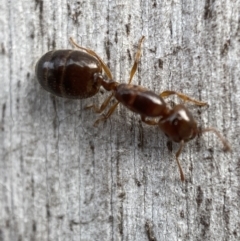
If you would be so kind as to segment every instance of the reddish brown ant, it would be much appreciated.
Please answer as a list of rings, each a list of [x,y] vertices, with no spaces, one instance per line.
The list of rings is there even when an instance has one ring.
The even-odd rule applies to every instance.
[[[158,95],[152,91],[137,85],[131,85],[132,79],[136,71],[141,54],[141,46],[144,38],[143,36],[140,40],[134,63],[130,73],[128,84],[121,84],[112,80],[112,76],[111,72],[107,66],[97,54],[92,50],[81,47],[70,38],[73,45],[86,52],[71,50],[63,50],[51,51],[45,54],[39,61],[36,67],[36,72],[39,82],[45,89],[54,94],[62,97],[75,98],[87,98],[97,93],[101,85],[106,91],[112,91],[112,93],[103,103],[100,108],[93,105],[86,108],[93,108],[95,112],[102,113],[109,103],[112,97],[116,98],[117,102],[109,108],[107,114],[97,120],[94,125],[97,125],[100,121],[108,119],[112,114],[120,102],[133,112],[140,114],[142,121],[149,125],[156,125],[173,141],[181,144],[176,154],[176,159],[180,172],[181,180],[184,181],[184,175],[180,164],[178,158],[181,153],[185,143],[195,138],[197,134],[201,134],[205,132],[214,132],[222,142],[227,151],[231,150],[229,144],[215,128],[208,128],[201,130],[197,125],[190,111],[182,104],[175,105],[173,108],[168,107],[163,98],[167,97],[171,95],[176,95],[185,102],[186,101],[191,102],[198,106],[205,106],[207,103],[193,99],[184,94],[173,91],[165,91]],[[109,79],[106,81],[102,74],[102,68]],[[149,118],[160,118],[157,121]]]
[[[35,70],[37,78],[42,87],[49,92],[57,96],[62,97],[74,99],[78,99],[87,98],[92,96],[96,94],[99,90],[101,83],[101,79],[103,79],[102,73],[102,69],[104,70],[108,78],[112,80],[112,75],[109,69],[97,54],[91,50],[81,47],[85,52],[77,50],[58,50],[50,51],[43,55],[39,60],[36,65]],[[72,39],[70,39],[72,43],[74,43]]]
[[[94,105],[89,106],[88,108],[93,108],[97,113],[101,113],[107,106],[112,96],[116,98],[117,102],[112,106],[109,109],[106,115],[96,121],[94,125],[97,125],[100,121],[108,119],[114,111],[119,103],[124,105],[133,112],[140,114],[142,121],[149,125],[158,125],[160,128],[172,141],[180,143],[180,146],[176,154],[176,159],[180,172],[181,180],[184,181],[184,175],[180,164],[178,158],[181,153],[185,143],[195,138],[199,134],[206,132],[214,132],[222,142],[227,152],[228,151],[232,150],[227,142],[215,128],[206,128],[202,130],[198,127],[190,111],[182,104],[175,105],[173,108],[169,108],[163,98],[173,95],[177,95],[181,99],[185,101],[191,102],[198,106],[204,106],[208,104],[194,99],[184,94],[169,90],[162,92],[159,96],[152,91],[140,86],[130,84],[137,68],[137,64],[141,55],[141,45],[144,38],[143,36],[140,40],[133,67],[130,73],[130,78],[127,84],[120,84],[117,82],[105,82],[103,79],[101,85],[108,91],[112,91],[112,95],[104,101],[100,108],[98,108]],[[158,117],[159,121],[146,119],[149,118],[154,118]],[[74,45],[81,48],[75,42]]]

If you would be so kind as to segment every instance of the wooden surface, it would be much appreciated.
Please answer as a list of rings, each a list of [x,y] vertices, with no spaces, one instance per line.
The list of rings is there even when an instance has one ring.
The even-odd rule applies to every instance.
[[[0,94],[1,126],[0,143],[0,241],[28,240],[147,240],[168,241],[181,240],[240,240],[240,159],[239,150],[240,122],[239,118],[240,82],[240,31],[239,20],[240,2],[235,0],[217,1],[170,1],[166,0],[160,1],[109,1],[25,0],[19,1],[1,0],[0,11],[0,79],[1,83]],[[54,97],[42,89],[36,80],[34,70],[36,61],[47,51],[54,48],[72,48],[68,40],[71,35],[80,45],[93,49],[103,58],[110,68],[115,79],[120,82],[127,82],[139,39],[143,35],[147,36],[143,45],[143,55],[133,82],[158,92],[168,89],[180,91],[209,103],[209,108],[198,108],[188,105],[200,126],[213,126],[220,130],[232,145],[233,153],[224,153],[220,142],[213,134],[207,133],[187,144],[180,158],[187,182],[181,183],[177,166],[174,156],[178,146],[168,141],[157,127],[151,127],[140,122],[140,117],[120,106],[110,119],[96,128],[92,126],[98,115],[83,108],[92,103],[100,104],[108,94],[102,91],[92,98],[81,100],[70,100]]]

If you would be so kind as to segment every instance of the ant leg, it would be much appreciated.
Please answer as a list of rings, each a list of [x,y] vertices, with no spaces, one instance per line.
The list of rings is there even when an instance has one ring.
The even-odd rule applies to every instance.
[[[70,41],[72,44],[73,45],[78,48],[85,51],[96,58],[101,64],[103,69],[104,69],[104,71],[110,80],[114,79],[113,78],[110,70],[106,64],[104,62],[93,50],[82,47],[75,42],[72,37],[70,37]]]
[[[130,84],[135,73],[137,69],[138,63],[141,56],[141,46],[143,41],[145,37],[146,36],[142,36],[142,37],[139,42],[138,46],[138,50],[135,56],[135,60],[131,70],[130,73],[130,77],[128,83],[129,84]]]
[[[70,37],[70,42],[76,47],[87,52],[89,54],[94,57],[100,62],[103,69],[109,79],[111,80],[113,79],[112,74],[110,70],[106,64],[104,62],[93,50],[85,48],[79,45],[74,41],[72,37]],[[100,108],[96,107],[98,106],[92,105],[85,107],[86,109],[91,108],[93,108],[96,113],[101,113],[106,107],[109,103],[111,99],[113,96],[113,94],[110,95],[110,96],[106,98],[102,105],[101,104]]]
[[[109,103],[111,99],[113,96],[113,94],[112,94],[108,97],[107,97],[100,107],[97,107],[97,106],[93,104],[85,107],[85,109],[91,109],[91,108],[93,109],[95,113],[99,113],[103,112]]]
[[[160,97],[165,98],[171,95],[176,95],[181,99],[185,101],[191,102],[198,106],[204,106],[208,104],[206,102],[202,102],[194,99],[182,93],[174,91],[166,90],[167,91],[163,91],[160,95]]]
[[[184,141],[182,140],[180,144],[180,146],[176,154],[176,159],[177,163],[180,173],[181,181],[183,182],[185,180],[183,172],[179,161],[178,158],[181,153],[184,146]]]
[[[227,141],[215,128],[211,127],[207,128],[206,128],[200,131],[200,134],[203,134],[205,132],[214,132],[221,141],[223,143],[225,151],[229,151],[230,152],[232,151],[231,147]]]
[[[137,67],[141,54],[141,45],[145,37],[143,35],[139,42],[138,49],[137,53],[136,54],[134,63],[130,73],[130,77],[128,83],[129,84],[130,84],[134,75],[136,71]],[[111,106],[108,112],[105,116],[100,118],[95,121],[94,126],[97,126],[100,121],[108,119],[113,113],[119,103],[120,102],[116,102],[113,106]],[[113,95],[113,94],[107,98],[99,109],[95,106],[93,105],[88,108],[94,108],[95,111],[99,113],[103,111],[105,109]],[[79,47],[82,49],[83,49],[89,53],[94,55],[101,63],[101,64],[105,65],[99,56],[96,55],[92,50],[88,50],[79,46],[71,39],[75,46]],[[105,72],[107,71],[104,68]],[[108,69],[107,65],[106,68]],[[110,73],[110,70],[109,71]]]
[[[158,125],[158,122],[156,120],[152,120],[146,119],[146,117],[145,116],[141,116],[141,120],[145,123],[149,125]]]
[[[117,102],[112,106],[111,107],[107,113],[107,114],[100,118],[95,121],[94,126],[96,127],[99,123],[101,121],[105,121],[106,120],[112,115],[116,108],[119,103],[120,102]]]

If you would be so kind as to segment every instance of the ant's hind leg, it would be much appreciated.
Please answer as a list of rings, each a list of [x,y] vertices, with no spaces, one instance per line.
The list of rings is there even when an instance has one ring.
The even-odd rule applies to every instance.
[[[135,60],[134,63],[130,72],[130,76],[129,79],[128,84],[130,84],[135,73],[137,69],[138,63],[140,59],[141,55],[141,46],[143,41],[145,37],[143,35],[139,42],[138,46],[138,50],[135,56]]]
[[[109,79],[112,80],[113,78],[110,70],[106,64],[104,62],[93,50],[82,47],[75,42],[72,37],[70,37],[70,41],[72,44],[73,45],[78,48],[85,51],[94,57],[100,62],[102,67],[104,70],[104,71]]]
[[[171,95],[176,95],[181,99],[184,101],[192,102],[194,104],[198,106],[204,106],[208,104],[205,102],[199,101],[192,98],[182,93],[174,91],[166,90],[167,91],[163,91],[160,95],[160,97],[165,98]]]

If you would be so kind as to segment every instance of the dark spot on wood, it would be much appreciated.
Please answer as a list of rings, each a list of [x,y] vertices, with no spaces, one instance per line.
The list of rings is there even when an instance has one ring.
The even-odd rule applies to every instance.
[[[199,221],[202,226],[201,228],[201,232],[200,235],[205,238],[206,237],[208,237],[207,234],[209,231],[209,230],[211,219],[212,203],[212,199],[205,199],[205,206],[203,206],[203,209],[201,213],[200,212],[200,217]]]
[[[26,76],[28,80],[30,77],[30,73],[28,72]]]
[[[8,218],[5,223],[5,227],[8,228],[10,227],[10,220]]]
[[[144,146],[144,133],[142,123],[143,122],[139,121],[138,130],[139,128],[138,139],[138,146],[139,148],[143,148]]]
[[[0,241],[4,241],[3,234],[2,230],[0,228]]]
[[[56,217],[60,220],[63,220],[64,219],[64,215],[59,215]]]
[[[132,60],[131,54],[129,49],[127,49],[127,53],[129,62],[133,61]]]
[[[124,192],[120,192],[118,195],[119,198],[121,199],[125,199],[126,193]]]
[[[183,218],[185,217],[184,212],[182,209],[180,212],[180,217]]]
[[[121,205],[119,208],[119,223],[118,227],[120,235],[122,236],[123,234],[123,211],[122,202]]]
[[[197,192],[196,197],[197,195],[196,200],[198,209],[199,208],[203,201],[203,195],[204,197],[203,192],[200,185],[199,187],[198,185],[197,190]]]
[[[70,220],[69,223],[70,230],[73,231],[73,226],[77,225],[81,224],[80,223],[73,220]]]
[[[223,219],[225,223],[225,225],[224,225],[227,232],[230,233],[229,228],[230,212],[229,207],[231,206],[230,202],[229,197],[226,196],[226,189],[224,192],[224,197],[223,212]]]
[[[153,0],[153,5],[152,3],[153,8],[156,8],[157,7],[157,3],[156,0]]]
[[[34,39],[35,35],[33,31],[32,31],[30,35],[30,38],[33,39]]]
[[[4,121],[6,108],[6,104],[5,102],[2,106],[2,121]]]
[[[35,0],[35,11],[38,7],[39,9],[39,18],[40,26],[40,30],[42,37],[44,34],[44,30],[43,15],[43,5],[44,1],[42,0]]]
[[[19,88],[21,87],[21,82],[22,81],[18,80],[17,85],[18,89]]]
[[[68,16],[71,17],[71,7],[69,3],[67,3],[67,8]]]
[[[1,130],[4,131],[5,129],[4,128],[5,116],[6,108],[6,104],[5,102],[2,106],[2,121],[0,122],[2,122],[0,126],[1,126]]]
[[[52,95],[50,95],[50,96],[53,106],[55,113],[57,111],[56,104],[56,100],[54,96]]]
[[[172,31],[173,33],[172,26],[172,21],[170,20],[169,24],[170,34],[172,38]]]
[[[4,44],[5,43],[1,43],[1,52],[4,56],[6,54],[6,50]]]
[[[139,180],[135,178],[135,182],[138,187],[140,187],[142,184]]]
[[[70,5],[71,4],[67,3],[67,7],[68,15],[73,21],[74,24],[77,24],[78,23],[78,19],[79,17],[82,13],[82,12],[84,1],[82,2],[78,1],[74,3]]]
[[[193,168],[193,167],[192,163],[190,163],[189,170],[192,174]]]
[[[126,27],[126,33],[127,33],[127,36],[130,34],[130,28],[131,28],[131,14],[128,15],[128,24],[127,23],[125,27]],[[127,26],[127,27],[126,26]]]
[[[109,61],[111,56],[110,53],[110,43],[109,38],[106,42],[105,40],[105,49],[107,57],[107,58]]]
[[[149,241],[157,241],[157,239],[155,238],[153,230],[153,225],[149,222],[151,221],[146,221],[145,226],[146,233]]]
[[[167,142],[167,146],[166,144],[168,151],[172,152],[173,148],[172,142],[173,141],[169,140]]]
[[[129,36],[130,32],[130,23],[126,24],[125,27],[127,36]]]
[[[95,149],[94,142],[93,141],[89,141],[89,145],[92,152],[93,154]]]
[[[116,31],[115,36],[115,42],[117,45],[118,41],[118,33]]]
[[[35,187],[34,182],[34,178],[32,174],[31,181],[31,186],[32,194],[31,192],[33,199],[35,195],[35,192],[34,185]]]
[[[222,57],[226,56],[229,50],[230,43],[230,39],[226,41],[221,50],[221,55]]]
[[[35,233],[37,229],[37,226],[35,220],[33,220],[32,227],[32,231]]]
[[[52,122],[53,127],[54,131],[54,137],[56,137],[56,131],[58,126],[57,124],[58,122],[57,115],[55,115]],[[55,114],[57,112],[56,101],[56,100],[55,96],[51,95],[50,94],[50,98],[52,102]]]
[[[52,48],[55,49],[56,48],[56,44],[55,37],[52,41]]]
[[[110,215],[108,219],[110,223],[111,222],[112,224],[113,220],[114,220],[112,215]]]
[[[204,226],[204,228],[208,229],[210,225],[210,216],[206,214],[207,215],[201,215],[200,219],[200,223]]]
[[[204,19],[206,20],[212,18],[213,14],[213,12],[212,7],[215,1],[216,0],[207,0],[205,1],[204,14]]]
[[[149,48],[149,51],[152,53],[156,54],[156,47],[152,48]]]
[[[51,214],[49,205],[47,202],[46,207],[46,211],[47,219],[50,219],[51,218]]]
[[[158,61],[158,67],[161,69],[163,69],[163,61],[164,60],[160,59]]]

